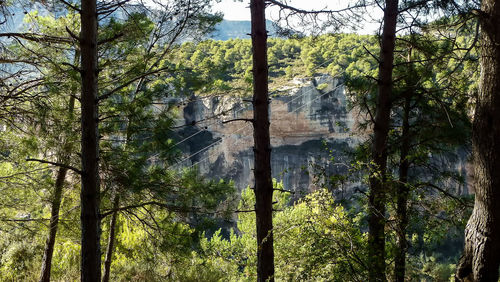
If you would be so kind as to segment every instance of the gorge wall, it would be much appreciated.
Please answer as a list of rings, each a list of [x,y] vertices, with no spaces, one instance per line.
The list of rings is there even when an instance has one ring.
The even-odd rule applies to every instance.
[[[318,165],[333,173],[347,173],[346,166],[338,165],[347,161],[347,152],[360,141],[361,135],[353,133],[357,122],[357,115],[347,109],[345,89],[341,81],[330,76],[317,76],[310,80],[296,79],[291,86],[271,95],[270,108],[271,125],[272,165],[273,178],[283,182],[285,189],[297,191],[309,191],[314,188],[314,169],[311,163]],[[226,122],[233,119],[252,118],[251,104],[248,100],[232,97],[213,97],[209,98],[195,98],[185,104],[181,123],[185,125],[179,132],[178,144],[185,154],[185,158],[178,163],[179,168],[196,165],[202,173],[212,178],[232,179],[240,190],[253,184],[253,137],[252,126],[249,122],[241,121]],[[331,157],[335,157],[335,165],[331,161]]]
[[[285,189],[295,191],[298,198],[302,193],[315,189],[315,176],[319,167],[331,174],[345,175],[348,171],[349,153],[359,142],[368,137],[366,133],[357,131],[357,123],[364,118],[356,109],[349,110],[345,87],[340,80],[327,75],[323,75],[309,79],[295,79],[290,86],[272,94],[270,102],[272,161],[272,177],[283,182]],[[253,137],[252,126],[249,122],[241,121],[227,122],[233,119],[252,118],[251,100],[226,96],[216,97],[193,97],[185,102],[183,108],[183,118],[178,121],[178,145],[185,154],[176,165],[178,168],[196,165],[203,174],[211,178],[233,180],[238,190],[253,185]],[[445,163],[466,176],[467,157],[465,153],[451,161],[435,160]],[[337,187],[337,193],[343,193],[361,185],[358,181],[344,186]],[[466,186],[456,188],[458,193],[466,193]]]

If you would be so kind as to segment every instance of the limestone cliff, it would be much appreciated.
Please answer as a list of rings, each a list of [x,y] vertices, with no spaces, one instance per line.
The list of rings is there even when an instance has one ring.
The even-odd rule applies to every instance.
[[[283,181],[285,189],[297,191],[297,195],[315,188],[314,176],[317,172],[316,168],[324,169],[330,173],[346,174],[349,161],[349,151],[362,140],[368,137],[365,133],[357,131],[357,123],[362,117],[357,110],[349,110],[345,87],[340,80],[324,75],[308,79],[295,79],[292,85],[273,94],[270,102],[272,158],[272,175],[279,181]],[[226,122],[233,119],[252,118],[251,103],[247,100],[226,95],[218,97],[195,97],[186,102],[183,111],[183,119],[179,121],[179,125],[184,125],[179,132],[178,144],[185,154],[177,166],[183,167],[196,165],[202,173],[212,178],[232,179],[240,190],[253,184],[253,144],[252,125],[248,122],[242,121]],[[448,166],[461,174],[466,176],[467,155],[462,152],[458,158],[441,158],[433,160]],[[457,193],[466,193],[466,185],[459,185],[455,188]],[[337,188],[352,188],[361,184],[351,183],[346,187]]]
[[[272,166],[273,177],[283,182],[286,189],[298,191],[307,191],[314,188],[313,178],[314,172],[309,163],[314,163],[326,168],[332,172],[345,172],[345,166],[332,164],[327,149],[332,149],[336,164],[346,161],[346,152],[359,142],[360,136],[351,134],[356,122],[356,116],[348,110],[344,85],[337,79],[324,75],[309,80],[299,79],[293,81],[294,85],[273,94],[270,103],[271,122]],[[197,165],[201,171],[208,176],[233,180],[239,189],[253,184],[252,125],[244,121],[224,122],[232,119],[252,117],[251,104],[243,99],[231,97],[197,98],[185,105],[183,122],[186,126],[179,132],[181,140],[188,138],[179,145],[189,158],[182,162],[179,166]]]

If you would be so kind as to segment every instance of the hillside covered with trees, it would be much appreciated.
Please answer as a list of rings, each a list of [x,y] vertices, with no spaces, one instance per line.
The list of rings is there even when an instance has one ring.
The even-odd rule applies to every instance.
[[[500,109],[500,8],[493,0],[471,1],[436,0],[422,1],[346,1],[346,7],[305,10],[281,0],[250,0],[251,20],[250,39],[211,40],[206,36],[214,32],[223,15],[211,12],[211,0],[99,1],[94,0],[41,2],[0,1],[0,281],[441,281],[498,281],[500,261],[500,189],[500,122],[498,113]],[[347,108],[360,116],[355,133],[364,132],[346,162],[335,159],[333,152],[341,149],[322,144],[329,163],[343,166],[343,173],[334,173],[317,163],[311,163],[315,187],[301,196],[271,177],[270,99],[294,87],[293,79],[309,80],[318,75],[333,76],[345,85]],[[252,117],[227,119],[224,123],[251,124],[253,132],[254,183],[239,192],[231,179],[217,179],[201,173],[197,166],[177,166],[187,155],[179,145],[199,132],[186,137],[179,135],[180,130],[198,123],[178,125],[186,101],[214,97],[233,97],[252,106]],[[363,26],[366,14],[378,9],[382,12],[379,33],[365,36],[341,29],[346,26]],[[273,7],[281,11],[273,29],[281,36],[269,37],[265,10]],[[361,183],[347,198],[336,199],[335,192],[348,183]],[[453,162],[465,156],[468,161],[466,172],[458,171]],[[327,86],[315,85],[319,92]]]

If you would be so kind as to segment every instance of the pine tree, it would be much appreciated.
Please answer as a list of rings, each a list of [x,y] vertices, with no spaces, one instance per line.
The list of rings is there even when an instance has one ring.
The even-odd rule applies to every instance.
[[[379,62],[378,96],[373,129],[374,133],[372,147],[373,169],[370,173],[369,212],[369,257],[371,264],[369,274],[369,281],[385,281],[385,230],[386,196],[387,190],[385,186],[387,169],[387,141],[391,120],[390,114],[392,106],[393,92],[393,70],[394,52],[396,36],[396,26],[398,14],[398,0],[387,0],[384,10],[383,31],[381,37],[381,45]]]
[[[474,169],[473,174],[473,190],[475,194],[475,202],[473,211],[465,230],[465,245],[463,254],[457,267],[456,277],[458,281],[497,281],[499,276],[500,254],[500,210],[499,206],[500,200],[500,142],[500,114],[500,59],[500,6],[496,0],[482,0],[479,18],[481,30],[480,43],[480,55],[481,73],[479,89],[479,94],[477,98],[473,122],[472,143]]]
[[[256,213],[257,237],[257,256],[258,260],[257,265],[257,281],[274,281],[274,258],[272,224],[272,220],[273,208],[272,203],[273,187],[271,173],[271,152],[269,126],[270,126],[269,117],[268,71],[267,52],[267,35],[265,15],[265,0],[252,0],[250,6],[251,13],[253,64],[253,99],[254,115],[253,119],[254,133],[254,161],[255,193],[256,203],[255,207]]]

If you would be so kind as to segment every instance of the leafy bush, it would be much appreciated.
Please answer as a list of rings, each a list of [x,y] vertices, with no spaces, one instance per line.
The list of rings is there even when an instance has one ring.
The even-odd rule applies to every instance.
[[[353,221],[342,206],[335,203],[331,193],[325,190],[319,190],[290,206],[287,206],[289,197],[281,192],[274,197],[276,201],[274,219],[274,239],[276,276],[276,280],[337,281],[354,280],[366,276],[366,236],[357,226],[357,222]],[[201,251],[194,255],[194,259],[199,261],[198,265],[193,265],[194,269],[200,269],[197,273],[207,272],[206,268],[212,268],[211,278],[222,277],[226,280],[237,281],[254,281],[256,277],[256,247],[255,217],[254,213],[240,213],[236,230],[232,230],[228,238],[223,238],[219,229],[210,239],[206,238],[201,240]],[[242,194],[240,205],[240,210],[247,210],[253,207],[254,199],[253,191],[246,189]],[[220,275],[213,275],[217,271]]]

